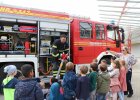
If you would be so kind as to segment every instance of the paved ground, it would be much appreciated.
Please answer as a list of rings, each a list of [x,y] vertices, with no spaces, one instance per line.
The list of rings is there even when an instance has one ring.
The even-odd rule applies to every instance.
[[[125,100],[140,100],[140,60],[139,58],[137,63],[133,68],[133,70],[132,83],[134,91],[134,95],[130,98],[125,97]],[[2,95],[0,95],[0,100],[4,100]]]

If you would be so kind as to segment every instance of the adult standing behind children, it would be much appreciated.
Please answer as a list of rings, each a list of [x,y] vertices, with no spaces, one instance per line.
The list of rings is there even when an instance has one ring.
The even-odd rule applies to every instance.
[[[136,62],[137,61],[135,57],[134,58],[134,54],[133,56],[129,51],[128,47],[124,46],[122,49],[122,53],[118,53],[113,51],[108,51],[111,53],[115,55],[121,59],[126,61],[125,62],[127,66],[126,65],[127,69],[126,79],[127,81],[127,92],[129,93],[128,96],[129,97],[131,97],[133,95],[133,91],[131,83],[132,73],[132,67]]]
[[[89,99],[90,89],[90,81],[88,76],[86,76],[86,75],[88,71],[88,67],[84,65],[82,66],[80,66],[80,75],[82,75],[78,78],[76,88],[76,95],[77,99],[82,100],[88,100]]]
[[[95,63],[91,63],[90,66],[91,71],[88,76],[89,76],[90,82],[90,100],[95,100],[96,86],[97,82],[97,78],[98,74],[97,76],[98,72],[97,74],[98,66],[98,64],[94,62]]]
[[[4,68],[4,72],[7,73],[7,77],[3,80],[3,84],[2,84],[4,92],[4,100],[14,100],[15,85],[19,82],[18,81],[16,78],[13,77],[17,74],[17,69],[15,65],[9,65]]]
[[[68,62],[66,65],[66,73],[64,74],[62,86],[64,90],[64,100],[75,100],[76,92],[75,91],[76,87],[77,77],[75,73],[74,71],[73,73],[74,65],[72,62]]]
[[[18,83],[15,88],[15,99],[13,100],[44,100],[44,98],[43,93],[39,84],[33,77],[34,76],[33,67],[33,66],[29,64],[26,64],[21,67],[21,71],[24,77],[24,79],[19,82]]]

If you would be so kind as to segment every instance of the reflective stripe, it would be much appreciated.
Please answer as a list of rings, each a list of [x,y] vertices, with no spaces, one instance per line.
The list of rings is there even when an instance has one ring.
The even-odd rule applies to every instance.
[[[64,75],[66,73],[60,73],[60,75]]]
[[[64,75],[66,71],[65,70],[61,70],[60,74],[63,75]]]
[[[53,71],[53,73],[57,73],[59,71]]]
[[[56,77],[56,73],[55,76],[53,73],[53,77]]]
[[[61,72],[65,72],[65,70],[61,70]]]
[[[59,52],[69,51],[68,50],[70,49],[67,49],[63,50],[59,50]]]
[[[58,52],[56,55],[52,53],[53,58],[54,57],[58,57],[59,56]]]
[[[58,73],[54,73],[52,74],[56,74]]]
[[[59,71],[53,71],[53,76],[56,76],[58,72]]]
[[[66,49],[65,50],[65,51],[70,49],[68,48]]]
[[[54,45],[51,47],[56,48],[58,47]]]
[[[62,73],[66,73],[64,72],[59,72]]]

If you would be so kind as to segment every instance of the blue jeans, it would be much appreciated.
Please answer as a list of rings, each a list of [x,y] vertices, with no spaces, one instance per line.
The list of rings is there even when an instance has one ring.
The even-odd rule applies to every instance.
[[[124,91],[120,91],[119,93],[118,91],[118,95],[120,99],[120,100],[124,100]]]
[[[98,93],[96,97],[96,100],[106,100],[106,93]]]

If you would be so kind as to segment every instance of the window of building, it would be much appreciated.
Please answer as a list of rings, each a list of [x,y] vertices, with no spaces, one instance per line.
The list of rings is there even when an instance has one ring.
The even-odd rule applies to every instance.
[[[92,24],[87,22],[80,22],[80,38],[92,38]]]
[[[104,39],[105,39],[105,38],[104,25],[100,24],[96,24],[95,27],[96,25],[96,39],[102,39],[100,40]]]

